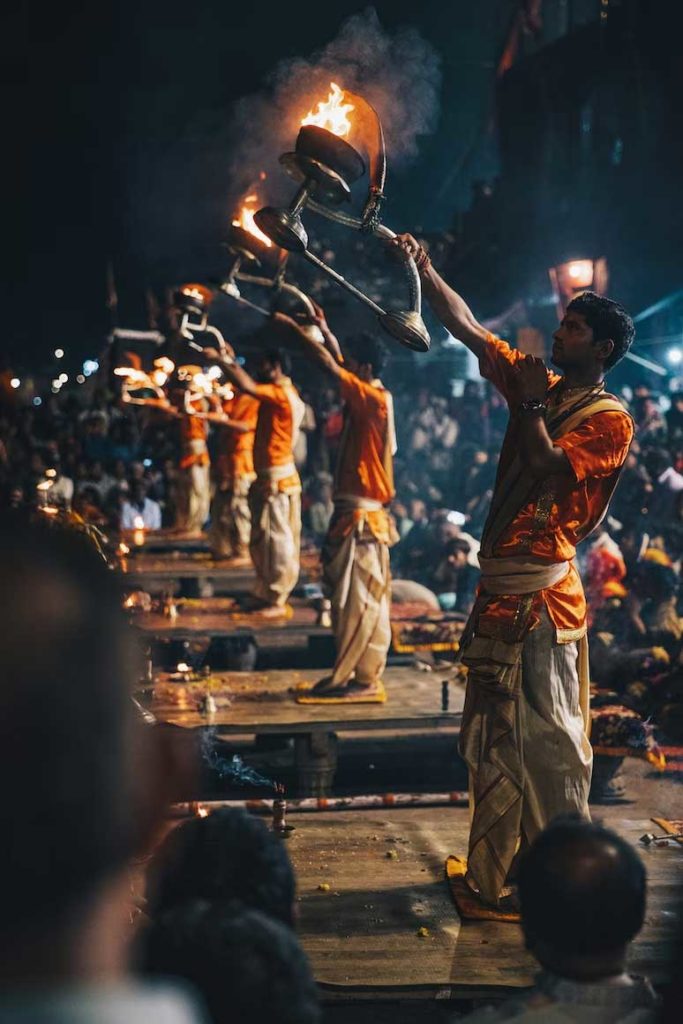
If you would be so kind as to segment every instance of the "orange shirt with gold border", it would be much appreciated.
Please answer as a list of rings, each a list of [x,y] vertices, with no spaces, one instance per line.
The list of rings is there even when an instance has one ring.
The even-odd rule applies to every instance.
[[[386,506],[394,497],[393,458],[389,434],[390,426],[390,394],[376,382],[367,382],[341,367],[339,375],[341,396],[346,403],[344,429],[342,435],[335,478],[335,496],[339,499],[345,495],[372,500]],[[331,536],[344,536],[363,519],[374,537],[382,543],[393,544],[397,538],[390,516],[385,510],[340,509],[334,513],[329,532]]]
[[[218,452],[216,460],[217,477],[229,483],[239,476],[254,476],[254,442],[260,402],[252,396],[243,392],[239,392],[223,403],[223,411],[231,419],[249,428],[246,432],[226,427],[220,428]]]
[[[194,465],[208,465],[210,461],[206,441],[208,434],[207,422],[202,418],[185,413],[180,420],[180,436],[181,456],[179,465],[182,470]],[[193,403],[198,412],[203,411],[205,404],[202,399]],[[193,443],[199,441],[205,442],[201,451],[192,451],[192,447],[200,447]],[[201,400],[201,410],[197,405]]]
[[[573,473],[548,477],[541,481],[534,499],[521,509],[495,543],[493,557],[530,557],[542,563],[551,564],[566,561],[571,563],[568,575],[558,583],[535,596],[532,611],[534,620],[544,603],[555,627],[558,642],[569,642],[579,639],[586,632],[586,601],[580,577],[573,563],[577,545],[601,519],[612,492],[614,475],[624,463],[633,437],[633,423],[627,412],[605,411],[590,416],[576,428],[552,443],[565,451]],[[490,334],[479,363],[482,376],[493,384],[505,398],[510,410],[510,420],[501,453],[497,480],[505,473],[519,448],[520,419],[517,408],[522,397],[517,390],[515,367],[524,354]],[[519,617],[522,600],[517,594],[489,598],[480,610],[477,631],[484,635],[501,636]],[[553,392],[563,378],[548,370],[549,402],[553,403]]]
[[[293,447],[295,426],[292,404],[288,395],[288,388],[294,388],[293,384],[288,380],[282,383],[262,384],[255,385],[254,396],[259,405],[254,444],[254,467],[256,474],[266,476],[270,469],[288,465],[294,463]],[[277,490],[288,491],[300,487],[299,473],[295,471],[284,479],[277,481]]]

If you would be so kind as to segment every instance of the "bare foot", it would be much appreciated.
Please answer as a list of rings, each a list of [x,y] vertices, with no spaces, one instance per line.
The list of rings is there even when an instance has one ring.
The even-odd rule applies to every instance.
[[[258,609],[260,616],[267,619],[284,618],[291,618],[291,608],[287,605],[282,606],[268,606]]]
[[[335,697],[339,698],[359,696],[374,696],[380,694],[380,682],[366,684],[360,683],[355,680],[350,680],[343,684],[332,685],[331,681],[332,677],[325,677],[314,686],[311,691],[312,695],[324,697]]]

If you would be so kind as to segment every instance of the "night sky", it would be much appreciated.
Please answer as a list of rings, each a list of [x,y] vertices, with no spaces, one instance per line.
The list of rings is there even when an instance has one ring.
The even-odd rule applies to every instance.
[[[32,25],[30,76],[18,61],[6,80],[5,96],[31,131],[30,150],[21,185],[26,198],[18,224],[29,267],[29,291],[23,303],[12,302],[5,327],[6,349],[14,363],[37,369],[57,345],[83,357],[96,352],[106,331],[105,267],[112,258],[120,303],[119,322],[144,327],[143,291],[192,276],[221,236],[220,216],[232,189],[226,162],[221,152],[222,134],[236,99],[259,90],[278,59],[309,55],[330,41],[346,18],[367,5],[342,2],[272,4],[216,2],[105,2],[47,6]],[[442,62],[441,106],[436,133],[422,141],[419,158],[390,178],[388,220],[395,228],[448,228],[456,211],[467,206],[472,179],[496,174],[495,150],[489,133],[495,60],[510,16],[512,0],[481,0],[476,4],[392,0],[374,5],[386,30],[411,22],[437,50]]]

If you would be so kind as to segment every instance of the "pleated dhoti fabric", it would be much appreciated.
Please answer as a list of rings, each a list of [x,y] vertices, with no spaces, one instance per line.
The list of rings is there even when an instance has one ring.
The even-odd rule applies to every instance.
[[[272,487],[264,487],[259,479],[250,488],[248,501],[251,518],[251,529],[249,549],[257,577],[253,594],[272,606],[284,606],[298,580],[300,569],[301,507],[301,493],[298,489],[291,492],[279,491]]]
[[[359,683],[370,685],[380,681],[384,671],[391,639],[390,622],[390,589],[389,546],[377,540],[365,522],[339,539],[327,538],[323,551],[323,583],[331,602],[332,621],[337,650],[331,685],[343,685],[353,678]]]

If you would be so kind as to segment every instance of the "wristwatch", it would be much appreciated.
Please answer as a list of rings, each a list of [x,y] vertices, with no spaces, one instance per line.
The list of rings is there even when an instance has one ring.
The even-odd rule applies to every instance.
[[[522,401],[519,406],[520,412],[541,412],[545,413],[547,409],[547,401],[534,398],[530,398]]]

